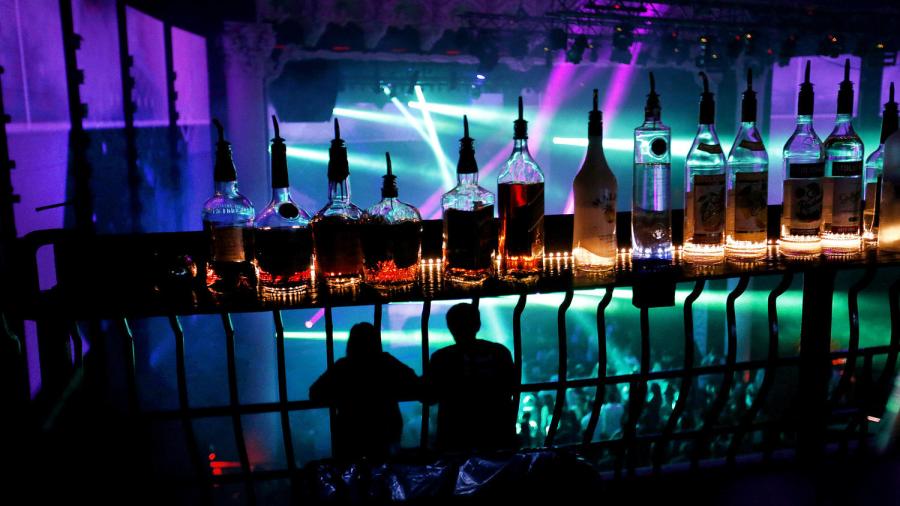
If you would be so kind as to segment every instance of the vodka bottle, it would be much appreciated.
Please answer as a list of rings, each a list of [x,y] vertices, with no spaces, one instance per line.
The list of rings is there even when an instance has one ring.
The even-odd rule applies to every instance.
[[[890,97],[888,102],[884,104],[882,127],[879,147],[867,159],[865,164],[864,187],[863,236],[866,241],[876,241],[879,227],[880,213],[881,187],[883,172],[885,142],[898,128],[898,106],[894,99],[894,85],[893,81],[890,85]]]

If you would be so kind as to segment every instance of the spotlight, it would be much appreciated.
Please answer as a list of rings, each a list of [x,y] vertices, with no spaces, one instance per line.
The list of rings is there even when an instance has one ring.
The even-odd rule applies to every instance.
[[[548,35],[546,48],[550,51],[561,50],[565,50],[567,46],[568,38],[566,31],[561,28],[553,28]]]
[[[571,63],[578,64],[582,61],[584,53],[589,44],[586,36],[582,34],[576,37],[566,54],[566,60]]]
[[[613,49],[610,56],[610,60],[617,63],[626,64],[630,64],[632,56],[630,48],[634,41],[633,28],[627,25],[616,25],[614,29],[612,38],[613,44]]]
[[[590,47],[589,60],[592,62],[597,62],[599,58],[599,44],[600,44],[598,40],[592,40],[589,46]]]
[[[471,46],[471,53],[478,58],[479,63],[477,70],[478,74],[488,75],[495,68],[499,61],[499,53],[497,47],[490,38],[485,35],[481,35]]]
[[[819,43],[818,50],[819,55],[827,56],[833,58],[837,58],[844,50],[842,37],[837,34],[832,32],[827,34]]]
[[[476,73],[476,78],[479,80],[484,80],[486,79],[486,75],[478,73],[477,75]]]

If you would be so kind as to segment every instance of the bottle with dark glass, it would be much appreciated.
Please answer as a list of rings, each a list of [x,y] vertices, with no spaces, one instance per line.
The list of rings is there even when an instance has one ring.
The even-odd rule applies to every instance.
[[[416,280],[421,257],[422,227],[421,215],[416,208],[398,199],[397,177],[393,175],[390,154],[385,152],[387,172],[383,177],[382,200],[366,210],[363,244],[365,267],[365,282],[374,287],[384,289],[397,288],[412,285]]]
[[[361,237],[363,211],[350,201],[349,169],[346,146],[340,136],[340,128],[337,118],[334,122],[335,137],[330,144],[328,169],[329,191],[328,203],[312,218],[312,228],[315,246],[315,263],[316,275],[322,277],[327,284],[334,286],[354,285],[360,281],[364,273],[363,256]]]
[[[450,281],[469,284],[479,284],[492,275],[494,269],[495,239],[493,222],[495,197],[492,193],[478,185],[478,167],[475,159],[474,140],[470,137],[467,117],[464,115],[464,136],[460,141],[459,159],[457,168],[458,184],[451,190],[443,195],[441,202],[443,213],[443,264],[445,277]]]
[[[821,229],[823,202],[823,180],[825,169],[825,153],[823,145],[813,127],[814,97],[813,86],[809,79],[810,75],[810,62],[806,62],[805,79],[801,85],[798,100],[798,112],[796,129],[786,143],[783,150],[783,205],[779,249],[780,253],[788,257],[803,257],[816,256],[821,253],[821,242],[819,234]]]
[[[703,82],[703,91],[701,95],[698,131],[686,157],[685,171],[684,234],[684,255],[687,260],[699,263],[715,263],[721,261],[724,257],[725,194],[726,190],[725,173],[725,157],[715,130],[715,103],[713,93],[709,91],[708,78],[704,72],[699,72]]]
[[[863,236],[866,241],[877,241],[879,224],[879,215],[884,158],[884,148],[886,139],[898,130],[898,105],[894,99],[894,83],[890,82],[889,102],[884,104],[882,127],[879,147],[867,159],[865,164],[864,187]]]
[[[671,129],[661,122],[661,107],[659,97],[655,90],[655,81],[652,71],[650,77],[650,89],[645,106],[645,119],[643,124],[634,130],[633,198],[632,203],[632,259],[639,264],[651,265],[671,263],[673,250],[672,243],[671,210]]]
[[[826,180],[823,211],[824,217],[824,224],[822,236],[822,250],[825,255],[841,255],[858,253],[860,249],[860,235],[862,224],[862,185],[864,150],[864,145],[852,126],[853,101],[854,97],[853,84],[849,79],[850,61],[846,59],[844,69],[844,79],[839,86],[837,115],[834,129],[824,142],[826,157],[825,172]]]
[[[253,243],[253,231],[254,209],[252,203],[239,192],[230,143],[225,140],[223,127],[218,120],[213,120],[218,134],[214,172],[215,193],[203,206],[202,216],[203,226],[209,242],[209,254],[206,270],[206,283],[211,292],[222,294],[238,291],[255,290],[257,282]]]
[[[256,218],[255,245],[260,287],[265,291],[305,291],[309,286],[311,279],[311,268],[313,244],[308,214],[292,200],[289,184],[285,144],[280,135],[277,119],[272,116],[275,136],[272,142],[271,152],[272,178],[272,199]]]
[[[523,116],[523,104],[521,95],[518,99],[518,118],[514,123],[514,144],[513,151],[498,179],[499,227],[498,253],[500,257],[502,275],[507,278],[515,279],[535,276],[542,270],[544,251],[544,175],[530,154],[527,145],[527,122]]]
[[[733,259],[757,260],[765,257],[767,252],[767,241],[768,155],[756,122],[757,118],[757,105],[756,94],[752,87],[752,70],[747,70],[747,87],[742,96],[741,125],[734,141],[727,159],[726,234],[726,256]]]

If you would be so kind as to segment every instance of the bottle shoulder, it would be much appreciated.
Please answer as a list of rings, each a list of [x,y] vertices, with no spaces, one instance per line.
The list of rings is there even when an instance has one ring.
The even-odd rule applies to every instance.
[[[511,157],[507,160],[502,171],[498,177],[498,183],[531,183],[544,182],[544,176],[543,172],[535,160],[526,152],[514,152]]]
[[[701,130],[695,138],[690,149],[686,157],[686,165],[690,167],[698,167],[711,168],[724,167],[725,163],[725,156],[718,138],[714,131],[708,130]]]
[[[445,208],[451,207],[459,209],[475,209],[486,206],[495,204],[495,195],[488,190],[476,184],[459,184],[442,196],[442,206]]]
[[[255,221],[256,228],[304,228],[309,226],[310,220],[309,214],[299,206],[292,202],[280,202],[272,201],[256,216]]]
[[[363,219],[365,212],[353,203],[343,203],[329,202],[315,214],[311,221],[314,223],[329,218],[341,219],[347,221],[359,221]]]
[[[365,220],[375,222],[395,223],[421,221],[421,215],[417,209],[413,206],[403,202],[398,199],[384,199],[365,210]]]
[[[245,197],[239,193],[231,194],[225,194],[217,193],[207,200],[204,204],[202,214],[205,221],[219,222],[230,221],[253,221],[255,213],[252,203]]]

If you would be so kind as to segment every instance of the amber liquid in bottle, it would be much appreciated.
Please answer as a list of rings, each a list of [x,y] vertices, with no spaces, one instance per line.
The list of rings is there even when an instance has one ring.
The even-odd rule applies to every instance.
[[[259,282],[267,286],[289,289],[296,286],[303,286],[310,282],[310,267],[312,259],[312,235],[310,229],[307,227],[295,229],[257,229],[255,238],[256,258],[259,271]]]
[[[392,224],[375,222],[364,225],[363,247],[365,263],[365,275],[366,283],[378,287],[408,284],[415,281],[417,275],[422,233],[422,226],[420,222],[405,222]]]
[[[493,241],[493,234],[494,228],[492,224],[494,209],[494,205],[487,205],[472,211],[449,209],[445,211],[444,227],[445,249],[445,260],[447,274],[463,280],[470,279],[487,278],[492,272],[492,265],[494,248]]]
[[[356,223],[347,223],[343,218],[327,216],[316,221],[312,225],[316,248],[316,270],[327,278],[335,278],[336,281],[342,278],[357,278],[362,274],[363,266],[363,254],[361,244],[361,225]]]
[[[539,272],[542,266],[544,247],[544,183],[498,183],[498,197],[500,222],[499,241],[499,250],[506,252],[502,259],[504,272],[517,271],[522,273]]]
[[[213,293],[226,293],[236,290],[254,290],[256,285],[256,270],[253,262],[254,240],[253,229],[248,227],[228,227],[216,226],[204,220],[204,230],[210,240],[210,253],[206,267],[206,280],[207,286]]]

